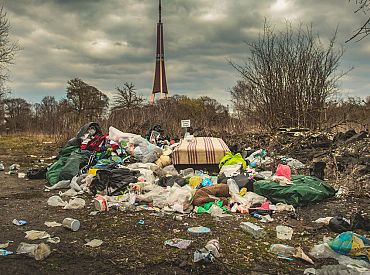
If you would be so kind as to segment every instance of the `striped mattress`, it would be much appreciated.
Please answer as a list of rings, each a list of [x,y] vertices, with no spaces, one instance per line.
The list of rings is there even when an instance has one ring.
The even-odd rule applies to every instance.
[[[172,154],[172,160],[173,164],[177,165],[184,164],[218,164],[220,160],[224,157],[225,153],[230,151],[228,147],[224,141],[220,138],[206,137],[196,137],[190,140],[186,140],[182,139],[178,147],[175,148]]]

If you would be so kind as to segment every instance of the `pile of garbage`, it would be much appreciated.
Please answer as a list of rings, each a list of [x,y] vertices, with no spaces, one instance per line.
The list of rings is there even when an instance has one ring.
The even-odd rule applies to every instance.
[[[49,185],[46,190],[69,189],[65,192],[60,192],[60,196],[51,196],[48,201],[49,205],[62,207],[66,209],[76,209],[85,207],[85,200],[76,196],[86,193],[93,195],[97,212],[112,209],[131,211],[138,208],[167,213],[208,213],[215,217],[223,217],[232,212],[246,213],[251,215],[270,214],[277,209],[277,204],[284,204],[289,210],[334,196],[336,191],[322,179],[306,175],[293,175],[295,171],[305,167],[300,161],[284,156],[271,156],[267,150],[246,148],[242,153],[227,152],[217,163],[220,172],[212,174],[204,170],[197,170],[191,167],[179,171],[171,163],[171,153],[180,145],[172,140],[159,139],[161,134],[148,134],[146,138],[130,133],[124,133],[113,127],[109,127],[109,135],[103,134],[98,123],[90,123],[83,126],[75,138],[69,141],[60,152],[56,162],[48,168],[46,175]],[[68,202],[63,197],[72,197]]]
[[[338,193],[326,180],[325,167],[330,172],[331,162],[327,159],[332,155],[324,154],[308,165],[289,155],[277,152],[270,149],[245,147],[228,150],[216,163],[218,172],[211,173],[200,165],[190,165],[186,168],[179,169],[173,164],[173,153],[178,149],[181,142],[190,142],[192,135],[180,141],[163,136],[163,131],[157,127],[145,137],[131,133],[124,133],[113,127],[105,135],[97,123],[88,123],[82,127],[75,137],[67,142],[60,152],[55,162],[46,169],[31,169],[27,174],[28,178],[46,178],[48,182],[45,192],[59,192],[49,197],[47,204],[52,207],[60,207],[66,209],[84,209],[89,202],[85,201],[86,195],[91,198],[95,209],[90,215],[95,215],[100,212],[115,211],[127,212],[138,211],[150,211],[159,216],[172,215],[177,221],[188,215],[209,215],[218,220],[230,217],[233,212],[257,219],[261,224],[274,222],[275,213],[285,211],[294,216],[297,207],[301,207],[333,197]],[[324,220],[333,231],[342,234],[333,240],[324,240],[307,255],[301,247],[290,247],[283,243],[271,245],[270,252],[288,260],[297,258],[313,264],[313,259],[330,255],[346,266],[355,258],[361,268],[369,269],[369,240],[351,231],[358,229],[369,230],[370,221],[362,216],[357,216],[350,223],[340,217],[329,217]],[[369,151],[367,136],[339,142],[334,136],[331,141],[336,147],[327,146],[328,136],[307,137],[302,135],[300,141],[290,147],[298,146],[303,150],[310,150],[319,143],[324,151],[329,149],[335,155],[337,176],[342,172],[347,175],[349,170],[356,166],[358,179],[368,177]],[[214,262],[221,256],[219,242],[213,238],[202,248],[194,251],[194,262]],[[240,228],[258,240],[267,234],[262,225],[249,222],[241,222]],[[48,249],[40,257],[36,252],[45,248],[22,243],[18,253],[25,253],[41,260],[50,254]],[[276,225],[276,235],[279,240],[292,240],[293,228],[282,225]],[[185,249],[190,246],[192,241],[176,238],[166,241],[165,245]],[[210,139],[205,139],[204,159],[210,160],[215,158]],[[78,230],[80,222],[70,218],[63,220],[63,226],[73,231]],[[189,233],[198,235],[210,233],[210,228],[200,226],[188,228]],[[41,239],[45,239],[49,242],[59,241],[44,232],[36,231],[25,235],[43,234]],[[101,240],[94,239],[85,246],[97,247],[102,244]],[[310,268],[307,273],[320,272]],[[190,154],[194,154],[195,147],[189,144],[192,150]],[[361,247],[361,253],[351,247]],[[312,145],[304,145],[304,139]],[[138,224],[144,224],[145,220],[140,220]],[[361,155],[361,158],[351,157]],[[279,152],[284,152],[285,147]]]

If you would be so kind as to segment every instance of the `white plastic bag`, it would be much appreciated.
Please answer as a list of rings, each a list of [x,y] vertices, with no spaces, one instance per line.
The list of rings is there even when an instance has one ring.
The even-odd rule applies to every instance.
[[[239,191],[239,187],[234,179],[228,179],[227,182],[227,184],[229,188],[229,193],[232,194],[238,194],[240,190]]]
[[[81,198],[73,198],[75,199],[71,199],[68,203],[68,204],[64,206],[64,209],[80,209],[84,208],[85,204],[85,200]]]
[[[53,206],[55,207],[59,206],[63,206],[63,207],[67,205],[67,202],[63,201],[61,197],[59,196],[53,196],[49,198],[47,202],[49,206]]]

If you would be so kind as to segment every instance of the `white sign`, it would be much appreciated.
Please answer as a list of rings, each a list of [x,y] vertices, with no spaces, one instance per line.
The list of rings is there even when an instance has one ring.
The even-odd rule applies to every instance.
[[[186,128],[190,127],[190,120],[181,120],[181,126],[182,128]]]

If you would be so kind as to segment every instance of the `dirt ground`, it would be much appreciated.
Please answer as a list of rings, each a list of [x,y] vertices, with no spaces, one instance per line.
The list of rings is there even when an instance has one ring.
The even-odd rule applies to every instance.
[[[24,232],[28,230],[45,230],[52,236],[58,236],[62,241],[58,244],[49,244],[52,250],[51,255],[41,262],[24,255],[12,255],[0,258],[0,274],[154,274],[303,274],[304,269],[312,267],[318,268],[324,265],[335,264],[337,260],[329,259],[315,260],[315,266],[299,260],[289,261],[280,258],[268,252],[270,244],[281,243],[294,246],[301,246],[306,253],[316,244],[320,243],[325,236],[335,237],[337,235],[324,226],[311,223],[317,218],[336,215],[340,213],[349,218],[355,211],[363,209],[370,215],[368,199],[351,197],[337,199],[335,198],[302,208],[297,209],[298,217],[290,217],[285,213],[273,215],[274,223],[263,224],[247,215],[235,214],[230,217],[216,221],[208,215],[184,216],[182,221],[174,220],[172,215],[161,217],[150,211],[130,212],[121,212],[113,210],[93,216],[88,214],[94,210],[91,196],[85,194],[86,208],[79,210],[65,210],[47,205],[47,199],[59,191],[44,192],[45,180],[36,180],[18,179],[16,175],[7,175],[0,170],[0,242],[13,241],[8,250],[15,251],[20,242],[37,243],[41,241],[26,241]],[[0,161],[4,162],[6,169],[13,163],[20,163],[22,173],[37,164],[42,164],[37,160],[57,154],[58,146],[52,139],[46,137],[30,138],[0,136]],[[210,239],[219,239],[222,255],[216,262],[208,264],[195,264],[192,260],[194,250],[202,248]],[[263,239],[257,240],[240,229],[239,224],[244,221],[250,221],[263,226],[268,234]],[[61,227],[47,228],[44,221],[62,222],[67,216],[81,221],[80,231],[73,232]],[[294,235],[291,241],[283,241],[276,239],[275,225],[287,225],[293,227]],[[179,238],[194,240],[191,246],[185,250],[164,246],[164,240]],[[212,233],[202,236],[194,236],[187,233],[187,228],[200,225],[209,227]],[[104,242],[99,248],[89,248],[83,245],[91,239],[100,239]],[[30,223],[21,227],[12,224],[12,219],[25,219]],[[369,236],[369,232],[357,231],[360,233]],[[145,222],[142,226],[138,223],[142,218]]]

